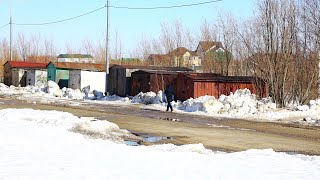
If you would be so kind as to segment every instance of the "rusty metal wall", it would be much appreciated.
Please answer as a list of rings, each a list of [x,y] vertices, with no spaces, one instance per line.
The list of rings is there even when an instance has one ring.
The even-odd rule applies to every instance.
[[[155,74],[151,74],[150,81],[150,91],[154,92],[158,93],[157,92],[161,90],[164,91],[167,85],[171,85],[175,93],[177,90],[177,74],[171,74],[153,73]]]
[[[151,91],[156,93],[161,90],[164,90],[167,85],[170,84],[176,93],[177,87],[177,73],[153,72],[155,73],[136,71],[138,72],[133,72],[131,75],[131,94],[132,96],[136,95],[141,92],[149,92]]]
[[[131,93],[130,95],[134,96],[141,92],[149,92],[150,90],[150,74],[145,73],[143,74],[135,72],[134,71],[131,75]]]
[[[232,92],[234,93],[236,90],[241,89],[245,89],[245,88],[249,89],[252,93],[257,95],[260,97],[266,97],[267,95],[267,88],[266,84],[262,83],[258,84],[255,84],[255,82],[227,82],[211,80],[203,81],[197,81],[197,79],[187,76],[183,74],[179,74],[177,80],[177,89],[176,93],[177,99],[182,100],[186,100],[190,98],[195,98],[206,95],[213,96],[217,98],[223,94],[228,95]]]

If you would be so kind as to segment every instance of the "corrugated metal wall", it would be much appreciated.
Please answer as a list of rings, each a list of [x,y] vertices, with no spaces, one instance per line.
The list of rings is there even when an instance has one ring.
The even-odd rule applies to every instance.
[[[206,95],[214,96],[217,98],[223,94],[228,96],[231,92],[235,93],[234,92],[239,89],[243,89],[248,88],[251,92],[251,93],[255,94],[261,97],[266,97],[267,95],[267,86],[263,83],[261,81],[259,85],[255,84],[255,82],[246,82],[226,81],[225,82],[217,81],[213,80],[215,79],[203,81],[187,76],[183,74],[179,74],[177,80],[177,88],[176,95],[179,100],[185,100],[191,98],[195,98]]]
[[[125,96],[128,94],[127,89],[131,86],[126,84],[130,82],[127,82],[126,73],[126,69],[118,66],[118,67],[109,68],[109,72],[108,87],[108,91],[111,95],[115,94],[121,96]]]
[[[165,90],[166,85],[170,84],[174,90],[175,91],[176,91],[177,83],[177,73],[159,72],[154,72],[136,71],[138,72],[133,72],[131,75],[131,94],[132,96],[136,95],[141,92],[149,92],[151,91],[156,93],[161,90]]]
[[[151,88],[150,87],[150,74],[144,73],[140,73],[139,71],[137,72],[133,72],[131,75],[131,93],[130,95],[134,96],[141,92],[149,92]]]

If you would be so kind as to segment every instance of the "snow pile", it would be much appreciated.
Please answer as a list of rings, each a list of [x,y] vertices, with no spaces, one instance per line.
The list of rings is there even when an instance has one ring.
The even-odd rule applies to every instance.
[[[317,110],[315,111],[320,110],[320,99],[316,99],[318,100],[310,100],[308,104],[309,105],[294,105],[291,107],[290,108],[294,110],[301,111],[315,110]]]
[[[6,85],[2,83],[0,83],[0,93],[7,93],[9,91],[9,87]]]
[[[121,97],[116,95],[112,95],[110,96],[106,96],[105,95],[104,100],[109,101],[119,101],[124,102],[128,102],[131,100],[127,97]]]
[[[57,83],[54,82],[49,80],[47,83],[46,92],[52,95],[53,96],[58,97],[62,97],[63,95],[62,89],[61,91],[60,88]]]
[[[189,99],[184,102],[177,108],[184,111],[191,112],[200,111],[208,113],[219,113],[239,115],[253,114],[258,113],[271,111],[276,109],[276,105],[270,99],[266,99],[258,100],[255,95],[251,93],[249,89],[241,89],[233,93],[228,96],[224,95],[221,95],[218,100],[211,96],[204,96],[194,99]]]
[[[135,96],[133,98],[131,102],[134,103],[140,103],[148,105],[149,104],[160,104],[162,103],[164,98],[162,90],[161,92],[160,90],[157,94],[153,92],[152,92],[143,93],[141,92]]]
[[[214,96],[203,96],[195,99],[191,98],[185,101],[180,105],[179,104],[178,109],[185,111],[190,112],[202,111],[208,113],[217,113],[223,108],[223,104],[217,100],[216,100]]]
[[[73,99],[81,100],[84,99],[84,95],[85,96],[83,92],[82,92],[78,89],[74,89],[76,90],[69,88],[64,88],[66,87],[62,88],[62,90],[61,90],[63,95],[61,96]]]
[[[18,120],[34,122],[40,125],[44,125],[62,128],[65,129],[69,129],[75,126],[76,124],[81,122],[79,118],[67,112],[49,111],[44,111],[29,109],[2,109],[4,110],[0,110],[1,119],[3,120],[7,120],[18,119]]]
[[[320,99],[316,99],[318,100],[310,100],[309,104],[309,108],[312,110],[320,110]]]
[[[73,132],[77,132],[83,134],[92,138],[106,139],[119,143],[124,143],[124,138],[128,138],[132,136],[133,136],[129,131],[121,129],[115,124],[107,121],[92,120],[90,121],[86,121],[78,124],[74,127],[72,129]]]
[[[106,121],[102,121],[91,118],[79,118],[67,112],[49,111],[44,111],[29,109],[4,109],[0,111],[1,116],[0,120],[5,120],[18,119],[24,121],[34,122],[39,125],[46,126],[56,127],[75,132],[83,134],[91,138],[95,138],[106,139],[119,143],[124,143],[124,138],[137,138],[126,130],[119,128],[116,124]]]

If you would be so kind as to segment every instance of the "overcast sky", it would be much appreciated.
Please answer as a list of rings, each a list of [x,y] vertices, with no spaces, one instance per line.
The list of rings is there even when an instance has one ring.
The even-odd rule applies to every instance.
[[[218,11],[224,11],[233,13],[237,17],[243,19],[251,16],[253,8],[255,4],[255,0],[224,0],[218,2],[197,6],[178,8],[150,10],[137,10],[117,9],[111,8],[111,20],[110,24],[111,40],[114,40],[114,35],[116,31],[122,42],[122,47],[125,52],[125,56],[135,48],[136,43],[144,37],[148,37],[157,38],[161,29],[161,23],[172,23],[176,20],[181,20],[185,26],[194,32],[198,34],[199,28],[205,19],[209,22],[214,21]],[[56,24],[37,26],[13,25],[13,36],[15,37],[19,32],[27,35],[34,34],[39,34],[48,39],[52,39],[59,50],[58,54],[63,53],[67,44],[78,49],[84,39],[95,41],[104,37],[103,33],[106,31],[106,7],[91,14],[72,20]],[[43,23],[61,20],[80,15],[102,7],[106,4],[106,0],[56,0],[52,1],[34,0],[12,0],[12,13],[13,23],[21,24],[36,23]],[[144,7],[171,6],[206,2],[211,0],[114,0],[110,0],[111,6]],[[0,0],[0,27],[5,24],[9,23],[10,11],[10,0]],[[9,39],[9,25],[0,29],[0,41],[4,38]]]

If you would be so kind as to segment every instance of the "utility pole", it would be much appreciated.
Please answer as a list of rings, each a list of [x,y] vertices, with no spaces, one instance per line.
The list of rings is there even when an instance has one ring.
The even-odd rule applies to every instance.
[[[12,40],[13,42],[12,35],[12,1],[10,1],[10,24],[9,22],[10,26],[10,50],[9,48],[10,54],[10,61],[12,61]]]
[[[320,49],[319,47],[318,54],[318,97],[320,100]]]
[[[105,95],[108,95],[108,90],[109,74],[109,51],[108,53],[109,49],[109,33],[110,23],[109,25],[110,18],[109,1],[110,0],[107,0],[107,8],[106,6],[107,12],[107,23],[106,40],[106,78],[105,91]]]

